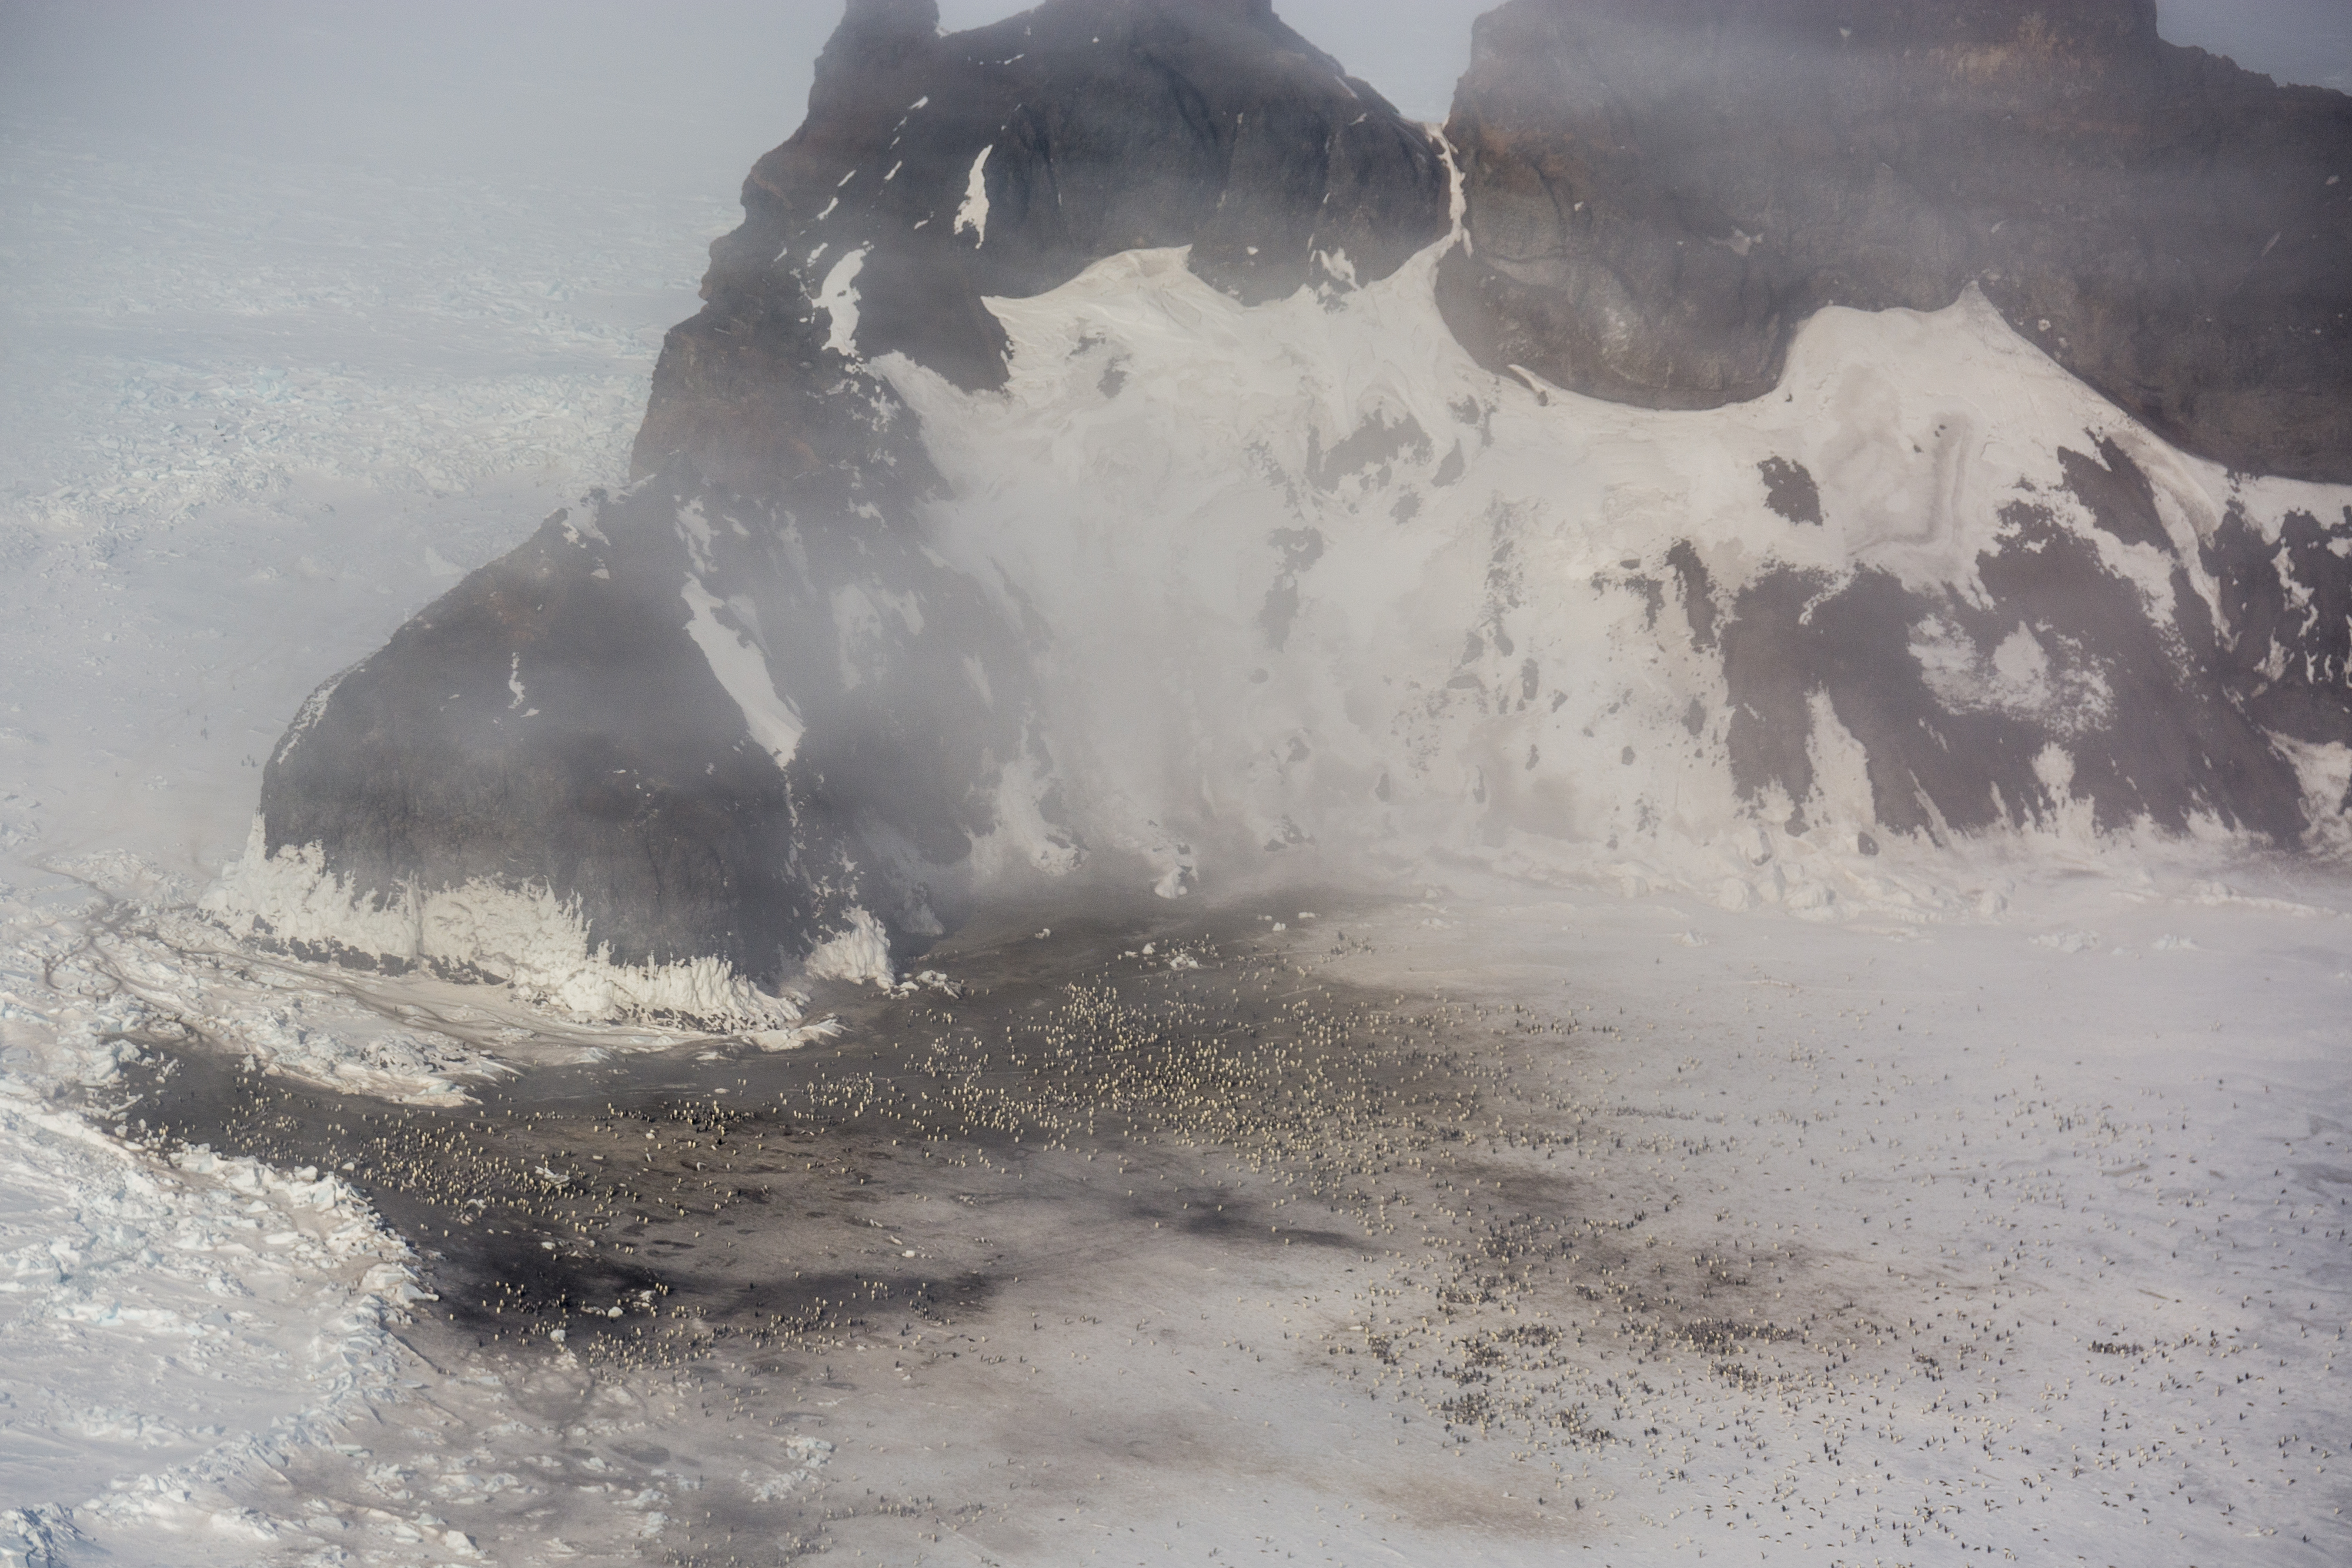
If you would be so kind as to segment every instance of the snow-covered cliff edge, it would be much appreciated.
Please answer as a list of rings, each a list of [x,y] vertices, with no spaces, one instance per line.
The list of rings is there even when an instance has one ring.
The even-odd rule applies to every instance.
[[[2352,764],[2352,489],[2238,473],[2186,454],[2021,334],[1973,282],[1929,309],[1814,310],[1762,395],[1711,410],[1653,411],[1578,394],[1559,365],[1498,361],[1446,282],[1492,257],[1496,174],[1391,108],[1256,4],[1057,0],[995,26],[942,38],[928,5],[857,3],[823,59],[807,125],[753,171],[743,226],[714,246],[704,310],[670,335],[626,489],[583,498],[320,691],[269,761],[256,845],[214,904],[246,932],[355,957],[507,977],[512,921],[411,919],[451,901],[546,911],[576,963],[546,993],[663,1012],[782,984],[822,946],[849,941],[867,972],[990,894],[1077,872],[1168,895],[1297,868],[1325,878],[1458,853],[1537,875],[1615,873],[1810,913],[1959,911],[1996,895],[1965,844],[2055,838],[2084,848],[2208,839],[2307,852],[2341,839]],[[1580,275],[1532,282],[1574,316]]]

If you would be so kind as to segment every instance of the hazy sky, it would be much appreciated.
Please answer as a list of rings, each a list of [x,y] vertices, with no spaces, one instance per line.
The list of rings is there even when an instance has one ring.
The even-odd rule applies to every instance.
[[[718,197],[731,194],[754,155],[789,135],[804,112],[811,61],[841,14],[837,0],[0,0],[0,118],[64,119],[240,152],[431,171],[476,168],[490,178],[590,176],[629,186],[704,184]],[[1470,23],[1490,0],[1276,0],[1285,17],[1415,116],[1442,119],[1468,52]],[[2273,75],[2352,90],[2352,0],[2159,0],[2166,37],[2210,47]],[[1016,0],[942,0],[943,23],[954,29],[1022,10]]]

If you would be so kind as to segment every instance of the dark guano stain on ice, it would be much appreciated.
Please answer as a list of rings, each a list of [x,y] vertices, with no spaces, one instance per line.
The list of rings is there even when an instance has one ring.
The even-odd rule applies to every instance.
[[[1050,946],[1021,930],[960,945],[954,958],[970,988],[959,999],[834,998],[852,1029],[845,1040],[772,1056],[738,1043],[698,1039],[677,1053],[529,1073],[476,1088],[477,1106],[397,1106],[263,1075],[214,1053],[157,1040],[128,1074],[138,1096],[125,1124],[133,1134],[341,1173],[424,1255],[444,1328],[484,1343],[540,1342],[554,1327],[575,1352],[631,1361],[682,1353],[677,1320],[759,1339],[844,1330],[885,1309],[948,1317],[984,1306],[1005,1278],[1054,1267],[978,1237],[910,1259],[868,1214],[885,1198],[1054,1215],[1049,1229],[1097,1236],[1173,1227],[1241,1246],[1363,1246],[1342,1230],[1270,1218],[1282,1195],[1258,1178],[1100,1191],[1070,1165],[1112,1149],[1141,1166],[1162,1163],[1152,1144],[1171,1134],[1253,1150],[1268,1170],[1323,1123],[1336,1089],[1345,1113],[1368,1114],[1395,1092],[1382,1072],[1411,1078],[1425,1112],[1444,1096],[1427,1065],[1350,1056],[1299,1030],[1267,959],[1228,961],[1209,938],[1152,937],[1155,963],[1118,965],[1122,933],[1066,921]],[[1212,995],[1236,977],[1259,977],[1261,996]],[[1165,967],[1173,953],[1202,954],[1200,969]]]
[[[1588,1097],[1578,1072],[1634,1047],[1606,1020],[1338,983],[1317,970],[1363,952],[1343,900],[1321,898],[1322,917],[1281,932],[1267,915],[1143,912],[1008,916],[935,949],[963,991],[828,996],[852,1028],[843,1039],[774,1056],[706,1036],[666,1054],[524,1072],[457,1109],[396,1105],[253,1074],[205,1040],[144,1040],[117,1124],[157,1146],[193,1144],[341,1173],[417,1249],[431,1291],[404,1337],[433,1364],[518,1376],[533,1358],[574,1355],[590,1372],[675,1371],[775,1419],[803,1419],[793,1389],[873,1398],[899,1385],[876,1352],[919,1345],[927,1398],[1002,1402],[998,1350],[1013,1329],[1032,1353],[1051,1344],[1033,1303],[1167,1267],[1184,1247],[1280,1291],[1327,1259],[1359,1281],[1358,1332],[1290,1346],[1266,1375],[1379,1399],[1368,1417],[1421,1422],[1444,1445],[1504,1439],[1556,1452],[1641,1440],[1640,1383],[1562,1377],[1587,1340],[1643,1358],[1688,1354],[1739,1387],[1770,1375],[1746,1356],[1853,1333],[1871,1304],[1811,1291],[1801,1247],[1754,1263],[1734,1220],[1686,1211],[1679,1180],[1645,1155],[1670,1143],[1696,1158],[1721,1133],[1684,1113]],[[778,1515],[713,1477],[684,1533],[705,1546],[738,1526],[778,1532]],[[791,1528],[818,1541],[828,1521],[806,1511]],[[982,1499],[926,1499],[942,1517]]]

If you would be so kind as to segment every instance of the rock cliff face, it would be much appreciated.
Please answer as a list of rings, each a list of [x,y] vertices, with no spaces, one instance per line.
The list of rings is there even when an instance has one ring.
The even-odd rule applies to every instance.
[[[1940,309],[1974,281],[2024,337],[2174,444],[2241,471],[2352,480],[2352,99],[2318,89],[2286,88],[2158,37],[2154,0],[1880,0],[1861,6],[1833,0],[1511,0],[1483,18],[1447,130],[1467,172],[1473,246],[1446,269],[1440,294],[1456,334],[1491,368],[1518,363],[1563,386],[1649,406],[1699,407],[1759,396],[1774,384],[1791,333],[1822,305]]]
[[[1776,385],[1792,333],[1823,306],[1937,310],[1974,284],[2023,338],[2174,444],[2245,472],[2352,479],[2352,100],[2320,89],[2280,89],[2222,60],[2160,42],[2150,0],[2105,0],[2053,7],[2015,0],[1845,6],[1825,0],[1513,0],[1483,18],[1448,130],[1466,172],[1469,241],[1441,270],[1438,300],[1457,337],[1491,369],[1519,365],[1572,389],[1652,406],[1704,407],[1760,396]],[[2064,493],[2116,540],[2164,552],[2170,608],[2154,611],[2087,538],[2053,530],[2047,503],[2016,498],[1965,591],[1923,592],[1880,572],[1769,571],[1706,615],[1727,620],[1720,648],[1736,715],[1727,742],[1743,790],[1811,789],[1806,703],[1820,693],[1867,749],[1883,824],[1905,830],[1973,829],[2034,819],[2052,798],[2034,759],[2057,744],[2074,758],[2069,785],[2111,826],[2144,818],[2177,829],[2196,812],[2290,840],[2305,826],[2294,774],[2262,725],[2315,743],[2347,737],[2340,617],[2237,612],[2231,592],[2332,604],[2346,564],[2316,542],[2352,539],[2352,524],[2300,518],[2301,554],[2231,522],[2191,547],[2166,536],[2146,477],[2119,449],[2064,450]],[[2063,645],[2083,700],[2040,718],[1941,699],[1914,647],[1932,625],[1943,655],[1986,666],[2021,625]]]
[[[1250,0],[1055,0],[994,26],[943,37],[928,0],[854,0],[819,64],[806,123],[751,172],[742,226],[713,245],[703,309],[667,340],[627,486],[562,510],[312,697],[268,764],[254,846],[214,901],[240,929],[300,948],[497,978],[569,1009],[756,1020],[795,971],[872,976],[1003,876],[1067,871],[1108,845],[1176,894],[1213,839],[1230,859],[1380,846],[1589,871],[1640,862],[1695,887],[1831,909],[1841,857],[1935,853],[1985,831],[2230,830],[2290,846],[2352,808],[2352,493],[2304,480],[2352,477],[2347,100],[2288,90],[2158,41],[2145,4],[1890,3],[1836,16],[1825,0],[1514,0],[1484,20],[1445,145]],[[1649,414],[1556,395],[1560,388],[1710,413]]]
[[[703,959],[770,985],[831,939],[937,932],[931,902],[971,876],[976,840],[1005,856],[1064,869],[1081,856],[1032,706],[1025,631],[990,593],[925,547],[921,514],[939,490],[913,417],[867,361],[898,352],[969,389],[1003,384],[1006,340],[982,297],[1034,294],[1123,249],[1188,245],[1196,272],[1238,299],[1268,299],[1325,276],[1377,278],[1445,231],[1448,178],[1431,137],[1276,19],[1265,0],[1055,0],[1000,26],[943,37],[929,0],[855,0],[821,59],[805,125],[751,172],[742,226],[714,245],[702,311],[667,340],[625,492],[593,495],[419,615],[378,653],[320,690],[266,768],[258,853],[324,876],[327,892],[289,911],[283,880],[254,882],[243,915],[258,932],[351,955],[510,977],[572,962],[660,974]],[[522,894],[552,897],[579,938],[554,958],[516,956]]]
[[[1246,302],[1279,298],[1327,276],[1375,280],[1446,231],[1448,176],[1429,134],[1276,18],[1269,0],[1055,0],[994,26],[941,37],[929,0],[858,0],[819,60],[807,122],[754,167],[744,189],[745,223],[713,246],[704,312],[671,333],[635,458],[640,474],[686,460],[699,473],[756,488],[778,463],[798,462],[761,404],[782,383],[776,352],[816,307],[827,313],[833,343],[866,360],[898,351],[968,389],[1003,385],[1006,339],[982,298],[1034,296],[1066,281],[1091,261],[1127,250],[1186,246],[1198,276]]]

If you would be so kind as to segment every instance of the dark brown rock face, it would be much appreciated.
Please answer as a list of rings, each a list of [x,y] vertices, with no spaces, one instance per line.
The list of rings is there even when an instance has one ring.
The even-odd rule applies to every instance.
[[[941,37],[929,0],[856,0],[820,60],[806,123],[757,163],[744,187],[745,223],[713,246],[702,313],[670,334],[635,459],[643,473],[686,455],[701,471],[746,486],[800,458],[761,404],[779,381],[777,356],[846,258],[855,257],[856,347],[865,358],[899,350],[969,389],[1003,384],[1006,341],[982,297],[1031,295],[1061,285],[1097,258],[1140,247],[1189,246],[1195,273],[1249,302],[1288,295],[1310,281],[1381,278],[1445,231],[1448,193],[1443,162],[1424,131],[1276,17],[1268,0],[1055,0],[994,26]]]
[[[2299,657],[2284,682],[2247,665],[2273,648],[2242,633],[2221,644],[2209,607],[2176,564],[2171,619],[2156,619],[2134,585],[2104,569],[2089,542],[2031,503],[2013,503],[2004,510],[2005,539],[1978,560],[1985,598],[1914,591],[1884,571],[1865,569],[1841,581],[1816,570],[1775,567],[1745,588],[1732,604],[1721,647],[1733,713],[1727,736],[1735,784],[1751,800],[1776,787],[1801,802],[1814,787],[1808,700],[1818,692],[1866,754],[1875,819],[1885,828],[1935,837],[2046,821],[2059,803],[2042,761],[2055,747],[2066,757],[2065,792],[2089,803],[2103,831],[2144,823],[2179,832],[2200,816],[2286,845],[2309,827],[2297,775],[2273,736],[2326,741],[2348,732],[2346,683],[2322,655],[2313,682]],[[1916,651],[1924,631],[1945,654],[1989,667],[2014,636],[2057,650],[2051,697],[2028,714],[1937,690]],[[2269,551],[2250,538],[2251,555],[2267,570]],[[2352,538],[2352,517],[2335,537]]]
[[[668,496],[614,501],[601,494],[555,515],[520,549],[467,579],[322,692],[268,762],[262,803],[269,849],[320,843],[345,882],[371,891],[460,886],[479,876],[513,886],[558,888],[625,961],[665,963],[712,954],[755,976],[767,973],[843,902],[814,894],[816,882],[847,886],[842,833],[809,787],[744,740],[742,720],[688,632],[689,612],[673,584],[683,580],[684,547],[651,527],[616,528],[634,502],[648,512]]]
[[[267,849],[316,852],[344,890],[393,904],[478,883],[554,895],[615,963],[712,959],[768,983],[868,914],[916,942],[972,889],[974,862],[1069,868],[1087,853],[1048,746],[1035,673],[1054,634],[1001,566],[953,562],[922,429],[874,361],[898,353],[971,391],[1004,384],[1009,344],[985,300],[1048,290],[1118,251],[1183,246],[1199,277],[1248,303],[1378,280],[1449,232],[1445,162],[1431,138],[1254,0],[1054,0],[996,26],[942,37],[932,0],[852,0],[819,65],[806,123],[751,172],[742,225],[713,246],[703,308],[666,340],[628,485],[557,514],[314,695],[268,762],[261,796]],[[1466,175],[1468,239],[1438,267],[1438,308],[1475,356],[1612,398],[1653,404],[1719,404],[1770,387],[1793,329],[1821,306],[1943,308],[1972,282],[2062,364],[2179,444],[2249,470],[2352,480],[2352,120],[2340,95],[2289,90],[2158,40],[2146,0],[2094,0],[2040,11],[2015,0],[1513,0],[1484,20],[1451,128]],[[1809,565],[1661,538],[1683,614],[1650,582],[1651,626],[1719,664],[1730,710],[1713,746],[1751,812],[1804,832],[1823,706],[1866,755],[1874,831],[1933,837],[2035,823],[2087,800],[2103,827],[2226,825],[2293,844],[2315,810],[2293,743],[2352,744],[2352,510],[2169,527],[2151,477],[2105,433],[2059,431],[2061,479],[2005,486],[1962,584],[1909,579],[1819,551],[1845,530],[1837,469],[1775,455],[1754,469],[1754,505]],[[1444,444],[1413,418],[1380,416],[1328,447],[1310,436],[1304,484],[1434,460]],[[1327,538],[1301,512],[1257,621],[1270,649],[1284,648]],[[1695,696],[1674,741],[1717,733]],[[1465,435],[1430,482],[1464,480]],[[1890,467],[1944,457],[1886,443]],[[1493,439],[1475,398],[1454,417]]]
[[[1820,307],[1942,308],[1975,281],[2014,327],[2074,373],[2178,445],[2243,471],[2352,481],[2352,99],[2319,89],[2287,88],[2157,37],[2154,0],[1511,0],[1478,22],[1474,63],[1459,88],[1448,131],[1466,168],[1472,246],[1444,268],[1440,298],[1456,335],[1492,369],[1516,363],[1581,392],[1653,406],[1702,407],[1754,397],[1774,384],[1791,333]]]
[[[1027,672],[1032,635],[1003,599],[924,547],[923,508],[939,492],[913,414],[864,361],[895,350],[970,388],[1003,383],[1006,341],[982,297],[1036,293],[1123,249],[1188,244],[1200,276],[1250,301],[1384,276],[1445,230],[1447,181],[1428,135],[1274,17],[1268,0],[1055,0],[996,26],[940,37],[932,0],[853,0],[819,63],[806,123],[751,172],[742,226],[713,246],[703,310],[668,336],[635,453],[635,484],[555,516],[517,551],[476,573],[311,699],[266,768],[261,804],[268,851],[315,848],[344,887],[381,898],[486,882],[554,894],[615,961],[636,966],[717,956],[751,979],[772,982],[863,907],[903,937],[929,934],[1014,774],[1031,792],[1033,853],[1066,865],[1085,848],[1067,831]]]

